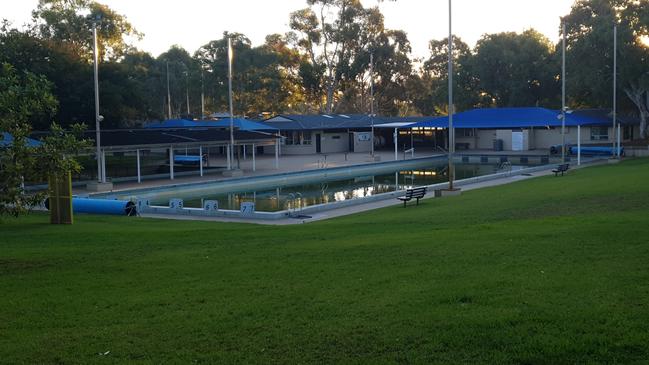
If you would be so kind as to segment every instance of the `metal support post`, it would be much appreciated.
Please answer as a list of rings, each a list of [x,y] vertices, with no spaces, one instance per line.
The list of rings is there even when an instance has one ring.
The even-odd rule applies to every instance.
[[[140,155],[140,151],[138,148],[136,151],[137,173],[137,179],[138,183],[141,183],[141,168]]]

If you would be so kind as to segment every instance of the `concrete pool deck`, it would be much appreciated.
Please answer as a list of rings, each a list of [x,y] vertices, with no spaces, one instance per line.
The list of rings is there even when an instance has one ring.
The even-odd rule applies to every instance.
[[[273,220],[269,220],[238,218],[195,216],[165,215],[167,214],[142,214],[141,217],[148,218],[155,218],[181,220],[190,220],[241,223],[247,223],[267,225],[283,225],[300,224],[324,220],[381,208],[404,204],[396,199],[386,199],[378,201],[362,203],[311,214],[309,218],[285,218]],[[553,175],[552,169],[556,166],[548,166],[548,168],[543,170],[524,175],[514,175],[490,180],[464,184],[461,187],[463,191],[467,191],[494,186],[503,185],[519,181],[542,176]],[[570,169],[575,169],[608,163],[600,160],[582,164],[581,166],[575,166]],[[425,195],[424,200],[434,199],[434,193],[431,191]],[[416,206],[405,208],[416,209]]]

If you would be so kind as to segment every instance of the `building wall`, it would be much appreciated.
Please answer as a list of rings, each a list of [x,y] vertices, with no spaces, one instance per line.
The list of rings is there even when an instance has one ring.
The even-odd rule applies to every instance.
[[[493,149],[493,141],[496,137],[496,132],[492,129],[477,129],[476,133],[477,141],[477,149]]]
[[[500,129],[496,130],[496,139],[500,139],[503,140],[503,149],[506,151],[511,151],[512,149],[512,130],[511,130]]]
[[[372,144],[371,136],[371,132],[352,132],[350,136],[353,138],[354,152],[371,152],[371,142]]]
[[[321,133],[321,153],[328,153],[349,152],[349,133],[343,132],[338,133]],[[315,135],[312,137],[314,138],[313,142],[315,145]],[[315,147],[314,150],[315,153]]]

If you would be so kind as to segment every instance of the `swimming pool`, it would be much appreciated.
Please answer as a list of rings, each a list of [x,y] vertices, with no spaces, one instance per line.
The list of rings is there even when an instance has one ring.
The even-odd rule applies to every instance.
[[[133,190],[117,194],[117,199],[146,200],[151,206],[169,206],[170,199],[181,199],[185,208],[203,209],[205,201],[216,201],[220,210],[240,211],[242,203],[253,202],[257,212],[272,212],[289,211],[314,206],[371,197],[381,194],[402,190],[415,186],[425,186],[447,182],[447,161],[445,156],[439,157],[386,162],[383,163],[306,171],[289,174],[284,174],[201,183],[188,184],[150,189]],[[501,164],[457,163],[456,168],[456,179],[463,179],[492,174],[503,170]],[[519,169],[524,166],[507,166],[508,169]]]

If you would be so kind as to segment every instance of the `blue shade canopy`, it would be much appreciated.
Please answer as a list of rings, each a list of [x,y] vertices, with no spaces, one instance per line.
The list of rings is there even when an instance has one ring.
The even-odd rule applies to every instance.
[[[251,121],[246,119],[234,118],[233,123],[234,127],[240,130],[247,131],[277,131],[278,129],[264,123]],[[206,121],[216,127],[229,128],[230,124],[230,120],[226,118],[216,121]]]
[[[145,126],[145,128],[191,128],[200,127],[204,128],[208,127],[217,128],[229,128],[230,124],[230,119],[215,120],[196,120],[174,119],[172,120],[167,120],[159,122],[150,123]],[[243,131],[277,131],[277,128],[262,123],[234,117],[233,122],[234,127]]]
[[[455,128],[518,128],[541,127],[557,127],[561,126],[561,114],[559,111],[536,107],[523,107],[519,108],[495,108],[475,109],[459,113],[453,115],[453,123]],[[590,125],[609,125],[609,120],[605,118],[595,118],[590,116],[577,113],[567,113],[565,126]],[[441,128],[448,127],[448,116],[434,117],[427,120],[409,125],[410,128],[423,127],[437,127]]]
[[[11,134],[6,132],[1,132],[2,136],[0,139],[0,147],[8,147],[12,145],[14,139],[12,135]],[[26,139],[27,146],[32,147],[37,147],[41,145],[40,141],[29,138]]]

